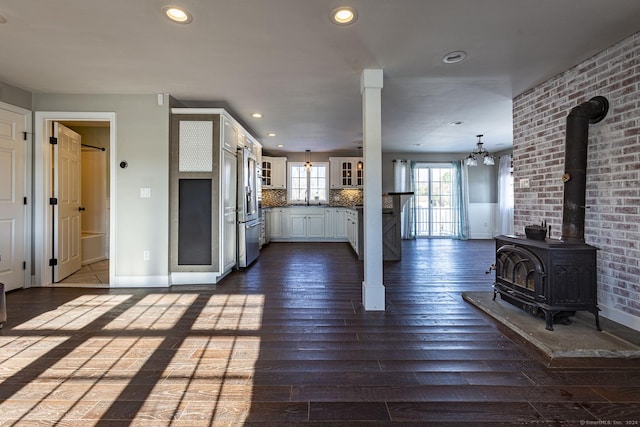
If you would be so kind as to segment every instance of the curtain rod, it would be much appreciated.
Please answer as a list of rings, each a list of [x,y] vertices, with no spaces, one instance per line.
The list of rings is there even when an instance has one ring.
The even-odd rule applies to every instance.
[[[99,147],[85,144],[81,144],[81,146],[90,148],[97,149],[103,151],[107,150],[103,147]]]

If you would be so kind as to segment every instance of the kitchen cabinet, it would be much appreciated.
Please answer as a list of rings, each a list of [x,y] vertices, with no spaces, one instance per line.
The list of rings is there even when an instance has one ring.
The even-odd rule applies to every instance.
[[[236,265],[237,259],[237,218],[236,214],[237,208],[236,204],[237,192],[237,181],[236,177],[237,173],[237,159],[236,152],[232,152],[224,148],[222,151],[222,169],[221,167],[222,180],[221,184],[223,205],[222,213],[223,217],[223,227],[220,239],[223,243],[223,254],[222,252],[223,271],[229,271]]]
[[[347,242],[346,225],[346,213],[349,209],[341,207],[297,206],[295,207],[272,207],[267,209],[267,215],[269,239],[275,241],[337,242]]]
[[[170,139],[170,177],[169,181],[170,227],[169,255],[171,284],[215,283],[231,271],[237,264],[237,149],[239,143],[252,144],[254,150],[261,150],[261,145],[256,141],[224,109],[203,109],[173,108],[171,112]]]
[[[347,239],[346,224],[346,208],[336,207],[334,208],[325,208],[325,237],[330,238]]]
[[[286,167],[287,157],[276,157],[262,156],[262,187],[269,189],[286,189]]]
[[[319,208],[308,208],[296,209],[294,208],[289,210],[289,238],[297,239],[318,238],[325,238],[325,214],[323,209]]]
[[[260,228],[259,245],[260,249],[268,242],[266,238],[266,224],[265,219],[266,218],[262,217],[260,223]]]
[[[362,188],[364,183],[364,166],[362,157],[330,157],[330,186],[332,189],[355,188]]]
[[[346,217],[347,209],[341,208],[342,209],[337,209],[335,215],[336,215],[335,222],[334,237],[338,238],[347,239],[347,227],[346,229],[347,224]]]
[[[222,120],[222,148],[229,151],[234,152],[237,150],[239,139],[239,132],[238,127],[231,122],[227,117],[222,116],[220,120]]]
[[[359,250],[360,239],[361,241],[359,230],[359,216],[358,211],[354,209],[351,209],[346,211],[346,227],[347,237],[349,242],[356,254],[360,255]]]
[[[269,240],[281,238],[283,237],[283,221],[282,208],[269,208],[266,212],[266,219],[268,226]]]

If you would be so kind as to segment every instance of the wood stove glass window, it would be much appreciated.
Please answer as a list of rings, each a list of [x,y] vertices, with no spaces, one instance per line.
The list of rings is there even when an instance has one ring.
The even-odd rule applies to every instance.
[[[526,290],[533,293],[535,289],[536,271],[541,271],[541,263],[536,256],[525,249],[513,247],[501,247],[497,254],[498,270],[499,279],[509,284]]]

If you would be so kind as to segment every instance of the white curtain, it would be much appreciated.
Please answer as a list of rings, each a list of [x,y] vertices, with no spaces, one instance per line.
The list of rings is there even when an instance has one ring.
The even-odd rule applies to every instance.
[[[406,160],[397,159],[393,160],[394,184],[394,192],[413,192],[413,183],[412,162]],[[415,239],[415,228],[414,224],[415,220],[414,199],[412,196],[405,204],[402,209],[401,216],[401,235],[402,239]]]
[[[457,216],[454,226],[455,226],[453,238],[462,240],[466,240],[470,238],[468,213],[469,201],[468,176],[468,168],[464,163],[464,161],[456,161],[451,163],[454,171],[453,183],[453,202],[454,212]]]
[[[514,190],[513,186],[514,182],[512,172],[512,155],[500,156],[498,176],[498,222],[499,220],[498,232],[503,235],[507,235],[514,234]]]

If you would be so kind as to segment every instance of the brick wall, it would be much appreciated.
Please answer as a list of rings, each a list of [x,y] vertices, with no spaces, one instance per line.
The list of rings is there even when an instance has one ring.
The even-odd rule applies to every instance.
[[[566,118],[572,108],[598,95],[606,97],[610,104],[609,113],[603,121],[589,126],[587,181],[585,232],[585,242],[598,248],[598,302],[604,316],[640,331],[640,33],[637,33],[565,72],[516,97],[513,102],[514,139],[515,217],[515,233],[523,234],[523,226],[546,220],[552,227],[552,238],[560,238],[562,221],[564,156]],[[520,181],[529,178],[529,188],[520,188]]]

